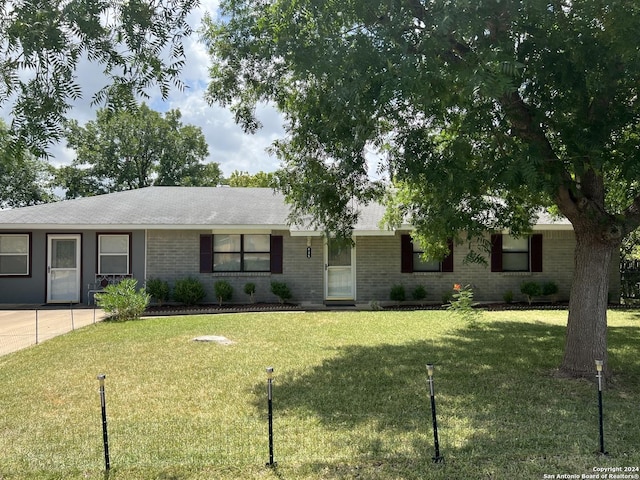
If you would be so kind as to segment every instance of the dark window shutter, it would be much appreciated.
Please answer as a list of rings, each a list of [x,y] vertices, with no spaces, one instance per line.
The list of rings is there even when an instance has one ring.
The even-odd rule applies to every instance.
[[[283,274],[283,237],[281,236],[271,235],[270,258],[270,270],[272,274]]]
[[[531,236],[531,272],[543,272],[543,259],[542,246],[543,234],[535,234]]]
[[[210,234],[201,234],[200,237],[200,273],[211,273],[213,269],[213,236]]]
[[[413,273],[413,246],[411,236],[407,234],[401,235],[401,273]]]
[[[491,272],[502,272],[502,234],[491,234]]]
[[[449,239],[448,242],[449,254],[443,259],[441,268],[443,272],[454,272],[454,256],[453,258],[454,244],[453,239]]]

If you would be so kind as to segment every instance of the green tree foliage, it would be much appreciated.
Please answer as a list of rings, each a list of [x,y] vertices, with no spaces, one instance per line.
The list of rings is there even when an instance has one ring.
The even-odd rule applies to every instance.
[[[58,177],[60,185],[66,189],[67,198],[72,198],[132,189],[155,185],[214,186],[218,184],[221,174],[218,163],[202,163],[208,154],[208,147],[201,129],[191,125],[184,126],[180,120],[181,116],[178,110],[170,110],[164,116],[143,104],[138,108],[113,112],[107,109],[100,109],[97,113],[97,119],[81,127],[76,120],[68,122],[67,137],[69,147],[75,150],[76,156],[72,165],[60,168]]]
[[[625,236],[640,226],[640,126],[640,59],[636,38],[640,27],[640,5],[635,0],[563,2],[552,0],[514,0],[427,2],[416,0],[352,0],[343,2],[223,0],[219,22],[208,18],[202,31],[213,60],[208,100],[232,107],[238,121],[250,133],[260,127],[254,113],[258,102],[272,101],[285,115],[287,136],[272,147],[285,165],[279,183],[298,216],[311,213],[317,226],[348,235],[358,212],[354,197],[364,202],[380,197],[381,187],[368,180],[367,151],[377,151],[397,189],[389,196],[391,224],[409,218],[427,254],[446,254],[446,238],[458,235],[458,241],[481,239],[486,231],[508,229],[516,234],[527,233],[538,209],[553,204],[573,225],[577,241],[576,262],[562,371],[569,375],[592,375],[594,358],[606,359],[606,309],[611,259]]]
[[[198,4],[198,0],[169,0],[164,2],[137,0],[130,1],[114,0],[95,1],[71,0],[60,2],[49,2],[37,0],[16,0],[9,2],[3,1],[0,6],[0,35],[3,40],[0,46],[0,102],[10,109],[13,120],[14,145],[24,143],[43,152],[50,141],[62,138],[61,125],[72,102],[83,95],[76,75],[79,62],[88,58],[106,76],[106,84],[92,93],[94,101],[114,107],[134,104],[137,96],[146,96],[149,88],[157,86],[165,99],[172,86],[183,87],[178,77],[184,62],[182,39],[192,33],[186,17]]]
[[[635,260],[640,259],[640,232],[636,230],[625,237],[622,247],[622,252],[621,252],[623,260]]]
[[[232,187],[272,187],[274,184],[275,174],[271,172],[259,172],[253,175],[252,175],[247,172],[243,172],[235,170],[231,175],[227,181],[228,185]]]
[[[49,164],[33,155],[25,149],[10,148],[10,134],[4,123],[0,122],[0,208],[12,208],[44,203],[54,200],[55,196],[52,189],[53,169]]]

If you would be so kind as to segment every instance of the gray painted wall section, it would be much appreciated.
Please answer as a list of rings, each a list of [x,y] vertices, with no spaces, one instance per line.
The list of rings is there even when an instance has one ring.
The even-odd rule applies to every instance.
[[[97,239],[98,231],[94,230],[83,231],[77,230],[51,230],[43,231],[32,231],[31,266],[31,277],[0,277],[0,303],[7,304],[42,304],[46,303],[47,273],[47,239],[49,234],[81,234],[81,303],[88,303],[87,285],[95,280],[97,265]],[[131,255],[131,265],[133,277],[138,280],[139,286],[144,285],[145,259],[144,255],[145,247],[144,231],[118,231],[117,233],[131,233],[132,242]],[[11,233],[30,233],[25,231]],[[101,232],[99,233],[115,233],[117,232]]]

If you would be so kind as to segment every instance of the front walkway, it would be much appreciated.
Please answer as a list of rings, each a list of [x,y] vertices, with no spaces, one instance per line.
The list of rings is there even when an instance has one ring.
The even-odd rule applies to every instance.
[[[105,316],[104,312],[100,309],[77,306],[54,307],[48,306],[37,307],[13,305],[3,305],[0,315],[0,356],[40,343],[54,337],[103,320]]]

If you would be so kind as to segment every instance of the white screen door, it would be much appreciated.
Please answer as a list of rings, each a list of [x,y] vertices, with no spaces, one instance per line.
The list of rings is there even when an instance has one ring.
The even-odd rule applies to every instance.
[[[338,239],[328,239],[326,246],[325,283],[325,296],[327,300],[355,300],[355,269],[353,256],[354,248],[350,242]]]
[[[47,303],[76,303],[80,301],[80,235],[48,235],[47,299]]]

